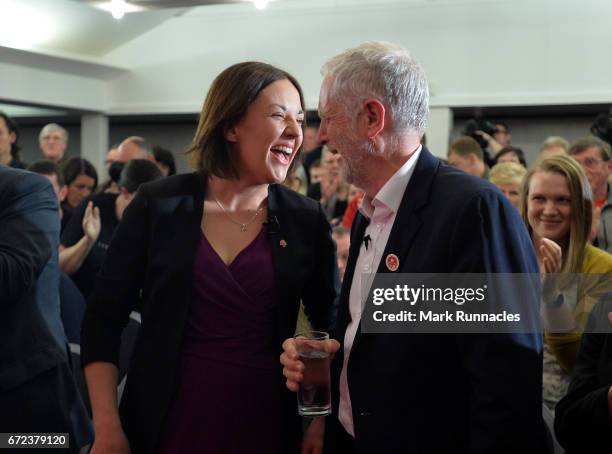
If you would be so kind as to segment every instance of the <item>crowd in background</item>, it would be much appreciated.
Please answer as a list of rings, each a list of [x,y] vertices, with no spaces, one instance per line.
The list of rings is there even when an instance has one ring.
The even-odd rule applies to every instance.
[[[466,130],[465,134],[452,142],[446,159],[448,164],[476,177],[490,180],[520,213],[532,237],[544,284],[552,282],[568,300],[571,289],[578,287],[579,294],[565,315],[572,321],[570,330],[563,330],[563,318],[556,314],[548,319],[544,357],[544,401],[551,410],[567,395],[572,371],[576,370],[581,337],[594,305],[610,288],[609,284],[585,282],[573,286],[555,281],[557,273],[586,273],[608,275],[612,272],[612,165],[609,138],[604,134],[586,136],[571,144],[561,136],[550,136],[541,143],[539,160],[527,163],[523,150],[511,143],[512,136],[506,124],[489,122],[489,128]],[[141,184],[175,174],[176,170],[173,153],[160,147],[151,147],[143,137],[131,136],[109,150],[106,161],[106,175],[99,175],[92,163],[81,157],[64,158],[68,137],[67,130],[53,123],[42,128],[39,138],[41,159],[28,165],[20,160],[17,123],[0,112],[0,164],[28,170],[46,176],[51,182],[56,193],[61,222],[59,262],[62,273],[60,289],[63,322],[69,342],[80,343],[80,325],[87,299],[114,232]],[[287,178],[284,185],[319,202],[333,230],[340,276],[344,275],[350,242],[351,225],[365,193],[347,182],[343,172],[342,157],[318,139],[316,122],[305,127],[302,159]],[[559,295],[555,294],[549,306],[557,308]],[[576,392],[570,389],[570,399],[576,398]]]

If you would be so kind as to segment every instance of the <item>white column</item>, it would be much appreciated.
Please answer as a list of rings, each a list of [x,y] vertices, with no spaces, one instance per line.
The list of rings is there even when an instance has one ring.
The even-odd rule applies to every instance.
[[[89,160],[95,167],[98,173],[99,178],[99,182],[105,181],[108,175],[104,162],[108,150],[109,132],[109,127],[108,116],[101,114],[89,114],[81,116],[81,157]]]
[[[451,109],[447,107],[431,107],[426,135],[427,147],[435,156],[446,159],[448,151],[450,136],[453,125],[453,114]]]

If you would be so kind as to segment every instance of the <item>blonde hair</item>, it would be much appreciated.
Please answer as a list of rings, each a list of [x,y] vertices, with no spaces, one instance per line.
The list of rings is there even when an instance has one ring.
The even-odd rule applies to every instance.
[[[592,193],[586,176],[580,165],[573,159],[566,155],[555,155],[538,160],[527,173],[523,181],[520,198],[519,211],[531,235],[532,230],[528,220],[528,199],[531,179],[536,172],[551,172],[564,176],[566,180],[571,196],[570,205],[570,224],[569,239],[567,249],[563,251],[562,273],[580,273],[582,269],[586,247],[591,228],[592,218]]]
[[[527,171],[521,164],[514,162],[501,162],[491,168],[489,179],[493,184],[498,185],[513,184],[520,185]]]

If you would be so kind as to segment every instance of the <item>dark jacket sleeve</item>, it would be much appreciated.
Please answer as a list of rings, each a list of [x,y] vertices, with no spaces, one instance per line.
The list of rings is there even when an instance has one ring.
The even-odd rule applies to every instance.
[[[564,448],[573,453],[607,453],[612,452],[612,426],[608,401],[608,391],[612,383],[612,375],[607,375],[608,383],[601,383],[602,368],[612,363],[612,336],[610,328],[604,330],[600,328],[602,324],[609,325],[607,313],[612,311],[612,298],[608,297],[607,301],[603,300],[599,303],[590,315],[581,344],[568,394],[557,404],[555,415],[555,432],[558,440]]]
[[[50,226],[56,226],[54,235],[58,235],[59,225],[58,203],[49,182],[43,177],[25,173],[15,177],[15,184],[3,190],[0,197],[0,307],[17,303],[35,284],[53,252],[48,233]]]
[[[94,291],[89,300],[82,326],[81,337],[81,356],[83,365],[96,361],[110,362],[118,365],[121,334],[129,320],[129,316],[139,300],[140,291],[143,285],[147,253],[148,223],[147,199],[142,186],[126,209],[114,235],[97,278]]]
[[[305,286],[305,290],[302,296],[305,311],[314,329],[332,331],[335,324],[336,302],[339,285],[339,277],[337,268],[335,244],[331,236],[331,228],[319,204],[316,237],[316,241],[313,249],[315,263],[311,274]]]
[[[486,334],[467,334],[460,336],[463,364],[469,380],[470,404],[468,416],[470,435],[470,453],[493,453],[542,452],[544,440],[541,401],[542,377],[542,337],[539,332],[531,334],[492,333]],[[537,273],[537,264],[529,236],[516,210],[495,191],[487,188],[466,204],[463,212],[458,215],[458,221],[452,235],[453,250],[449,262],[457,273]],[[539,309],[538,288],[528,286],[526,299],[532,302],[530,306],[521,306],[522,311],[529,311],[531,317],[537,319]],[[507,304],[511,312],[517,296],[513,288],[501,289],[504,300],[495,299],[494,310],[499,313]]]

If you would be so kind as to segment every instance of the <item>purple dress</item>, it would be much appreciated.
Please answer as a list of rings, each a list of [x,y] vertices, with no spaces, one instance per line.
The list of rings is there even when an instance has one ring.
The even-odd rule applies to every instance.
[[[272,256],[264,229],[227,267],[203,234],[200,238],[193,271],[193,299],[182,348],[177,388],[162,434],[158,452],[166,454],[193,453],[229,454],[260,453],[273,454],[282,452],[282,400],[283,380],[275,331],[275,292]]]

